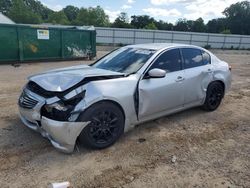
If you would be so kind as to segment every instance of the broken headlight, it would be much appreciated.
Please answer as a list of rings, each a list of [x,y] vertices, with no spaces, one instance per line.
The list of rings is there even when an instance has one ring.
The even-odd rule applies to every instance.
[[[70,105],[66,105],[60,101],[52,104],[47,104],[43,107],[41,111],[41,115],[47,117],[47,118],[59,121],[67,121],[70,116],[70,112],[74,109],[74,107]]]
[[[64,111],[64,112],[68,110],[69,107],[64,105],[63,103],[59,102],[55,103],[49,105],[45,105],[45,107],[48,112],[52,112],[53,109],[55,109],[59,111]]]
[[[71,113],[74,109],[77,104],[83,99],[85,95],[85,91],[83,92],[82,92],[69,99],[62,99],[61,101],[51,104],[46,104],[42,109],[42,116],[44,116],[50,119],[61,121],[68,121],[69,116],[70,118]]]

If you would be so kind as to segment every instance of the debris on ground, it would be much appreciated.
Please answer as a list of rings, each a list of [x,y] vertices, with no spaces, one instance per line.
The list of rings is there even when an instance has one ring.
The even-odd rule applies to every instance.
[[[70,186],[70,184],[67,180],[66,182],[56,183],[52,183],[47,187],[50,188],[69,188]]]
[[[140,143],[145,142],[147,140],[144,138],[139,138],[138,141]]]
[[[12,131],[14,129],[8,128],[1,128],[4,130],[8,131]]]
[[[21,66],[21,64],[11,64],[12,66],[16,68]]]
[[[174,154],[171,159],[172,164],[173,163],[176,163],[177,158]]]

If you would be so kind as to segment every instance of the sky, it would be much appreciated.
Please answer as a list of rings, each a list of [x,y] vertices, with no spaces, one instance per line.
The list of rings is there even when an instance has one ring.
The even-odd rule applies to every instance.
[[[184,18],[192,20],[195,20],[201,17],[207,22],[209,20],[215,18],[223,17],[222,13],[227,6],[228,8],[231,4],[241,1],[239,0],[118,0],[56,0],[40,0],[44,5],[53,10],[58,11],[68,5],[72,5],[78,7],[95,7],[99,5],[104,9],[106,14],[109,15],[110,22],[113,22],[118,15],[122,12],[126,12],[129,17],[133,15],[148,15],[155,18],[157,20],[162,20],[168,22],[174,23],[180,18]]]

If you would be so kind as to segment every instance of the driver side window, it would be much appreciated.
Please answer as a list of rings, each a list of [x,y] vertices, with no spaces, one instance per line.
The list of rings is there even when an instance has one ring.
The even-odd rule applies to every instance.
[[[150,70],[156,68],[158,68],[166,71],[167,72],[171,72],[178,71],[182,69],[181,66],[182,61],[181,60],[180,50],[178,49],[171,49],[173,50],[169,50],[160,55],[160,57],[158,57],[154,63],[150,68]]]

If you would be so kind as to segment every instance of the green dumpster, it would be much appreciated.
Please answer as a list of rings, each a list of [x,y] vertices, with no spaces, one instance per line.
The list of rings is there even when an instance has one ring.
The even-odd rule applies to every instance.
[[[20,62],[27,61],[50,60],[66,60],[84,58],[89,58],[91,59],[96,56],[96,30],[92,27],[78,27],[56,26],[32,25],[22,25],[0,24],[0,62],[10,62],[16,61]]]

